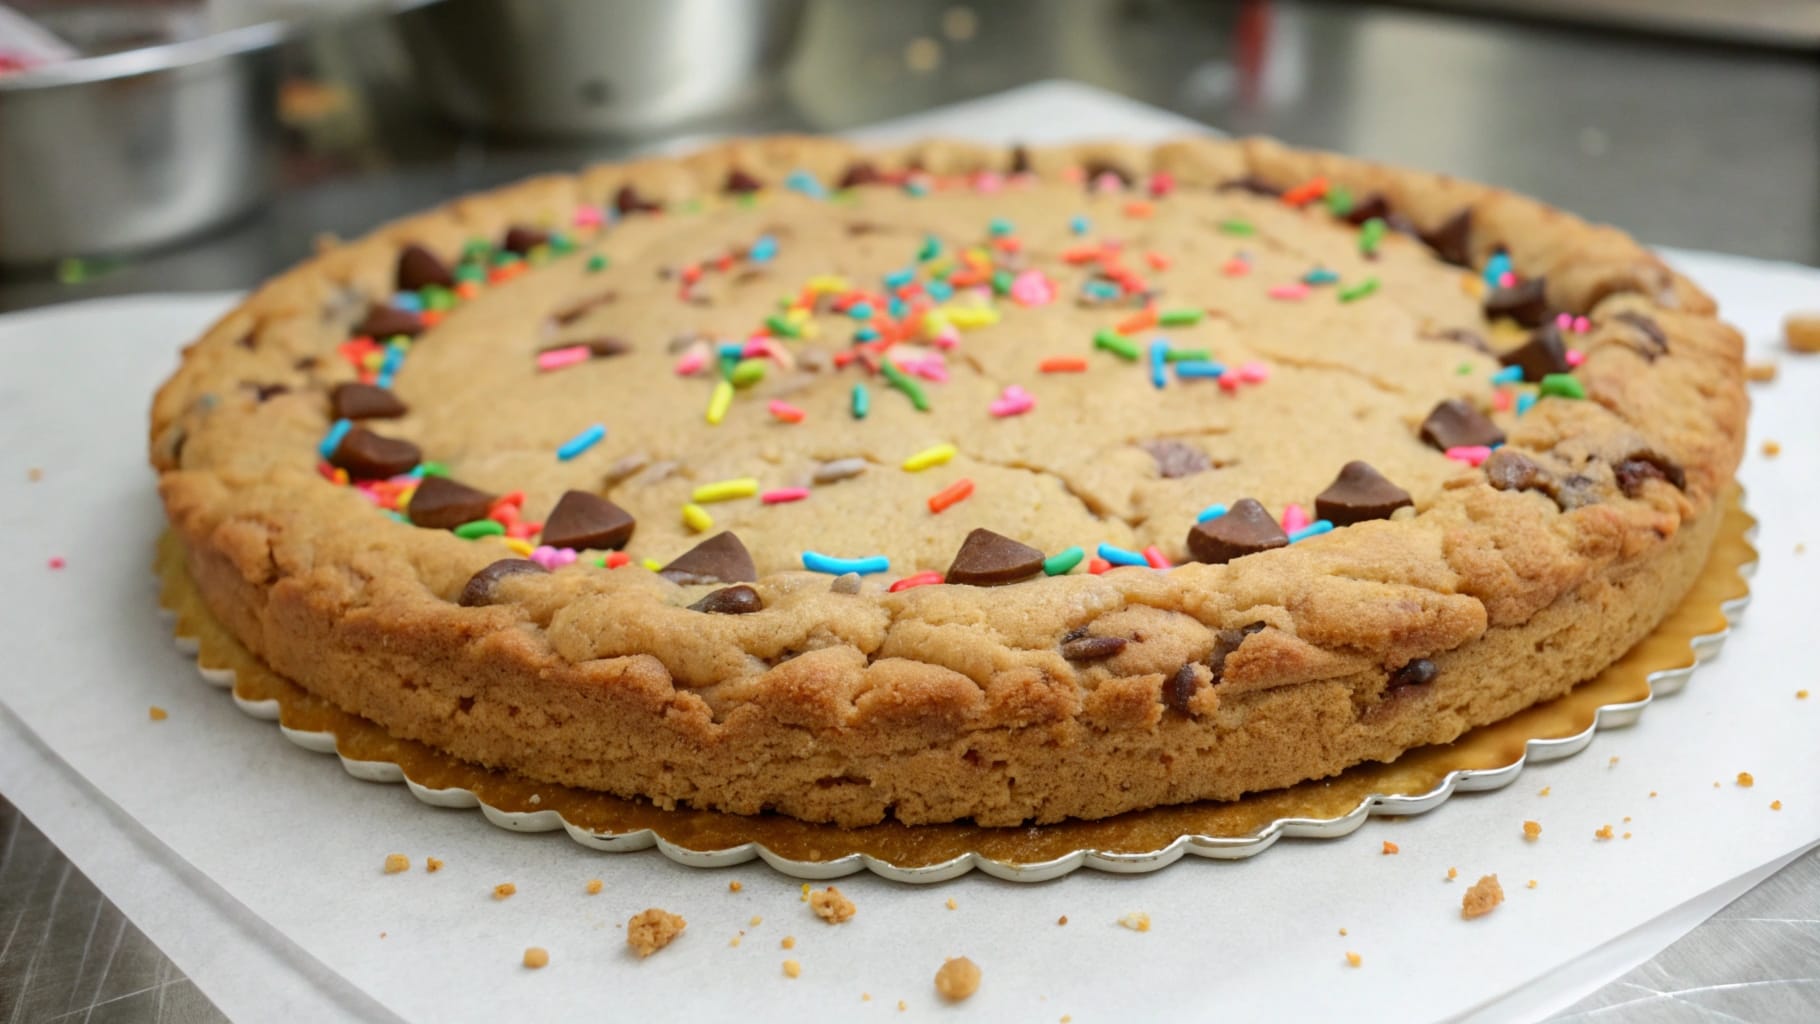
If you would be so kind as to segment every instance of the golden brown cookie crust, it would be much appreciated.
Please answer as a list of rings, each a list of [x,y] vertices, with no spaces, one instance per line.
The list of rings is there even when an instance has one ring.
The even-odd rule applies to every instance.
[[[1042,578],[994,589],[954,586],[838,594],[825,576],[781,571],[774,551],[760,551],[762,612],[729,617],[687,610],[712,586],[678,587],[636,567],[507,578],[489,608],[453,602],[472,573],[510,552],[436,530],[350,519],[378,514],[359,497],[316,478],[313,451],[329,421],[320,393],[362,296],[388,296],[400,249],[412,242],[451,256],[469,236],[499,237],[509,225],[562,222],[578,204],[604,204],[626,183],[653,200],[712,198],[733,167],[773,184],[797,169],[834,182],[862,152],[832,139],[778,138],[735,142],[684,158],[608,166],[470,197],[330,250],[263,287],[192,346],[152,407],[152,453],[168,515],[188,546],[191,572],[214,615],[276,670],[350,711],[460,757],[563,784],[744,813],[770,810],[833,823],[1060,820],[1274,788],[1452,737],[1558,694],[1612,662],[1673,608],[1703,563],[1719,518],[1714,500],[1738,464],[1746,417],[1740,338],[1715,318],[1712,301],[1623,234],[1485,186],[1252,140],[1030,149],[1028,165],[1046,183],[1079,166],[1114,165],[1139,180],[1164,172],[1182,197],[1242,179],[1286,189],[1320,175],[1362,197],[1376,193],[1425,232],[1470,209],[1474,266],[1502,245],[1523,277],[1546,277],[1548,304],[1589,317],[1578,378],[1588,401],[1544,401],[1505,428],[1541,477],[1498,490],[1480,469],[1430,469],[1411,512],[1231,563]],[[936,176],[1005,168],[1006,151],[938,141],[862,156],[884,172],[915,165]],[[535,305],[574,300],[578,272],[552,269],[499,288]],[[1080,633],[1129,639],[1116,655],[1085,664],[1064,659],[1058,644]],[[1620,478],[1618,468],[1642,456],[1685,474],[1680,488],[1657,472]],[[1438,670],[1425,686],[1392,686],[1397,671],[1425,658]],[[1164,691],[1185,664],[1195,676],[1191,698],[1172,708]],[[287,382],[292,393],[261,404],[241,383]],[[1620,313],[1646,318],[1667,342],[1662,353]],[[661,238],[660,217],[614,230]],[[1317,475],[1367,454],[1332,450]],[[1257,199],[1255,216],[1315,217],[1267,208]],[[894,217],[895,192],[880,190],[879,207]],[[1230,646],[1214,686],[1210,656]],[[1309,501],[1308,483],[1279,485]],[[477,302],[472,317],[507,316]]]

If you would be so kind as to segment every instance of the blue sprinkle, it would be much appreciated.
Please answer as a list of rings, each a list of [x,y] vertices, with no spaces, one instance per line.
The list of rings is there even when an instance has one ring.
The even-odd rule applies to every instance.
[[[352,422],[346,419],[340,419],[333,424],[319,445],[319,454],[325,459],[331,458],[347,434],[352,428]]]
[[[389,346],[382,360],[380,370],[381,374],[395,374],[402,363],[406,354],[406,350],[398,346]]]
[[[744,346],[738,343],[722,343],[716,348],[719,359],[732,359],[737,360],[743,358]]]
[[[1484,281],[1489,286],[1498,287],[1500,280],[1504,274],[1512,272],[1513,268],[1512,263],[1508,254],[1500,251],[1490,257],[1484,270]]]
[[[1516,402],[1516,412],[1518,416],[1524,415],[1536,402],[1537,396],[1532,393],[1525,393],[1518,396]]]
[[[389,517],[396,521],[406,523],[410,522],[408,516],[403,513],[393,510],[386,510],[385,514]]]
[[[1289,542],[1294,543],[1315,536],[1331,532],[1334,528],[1334,524],[1330,521],[1323,519],[1315,521],[1304,527],[1288,534]]]
[[[390,389],[393,385],[395,377],[395,370],[383,369],[376,375],[375,382],[375,386],[384,389]]]
[[[875,340],[879,337],[879,332],[869,324],[860,327],[854,333],[854,340],[857,342],[867,342]]]
[[[810,571],[835,575],[850,573],[865,575],[886,572],[889,568],[889,560],[884,556],[873,556],[862,558],[838,558],[811,551],[804,551],[801,556],[804,567]]]
[[[1205,361],[1191,360],[1174,364],[1175,371],[1179,379],[1218,378],[1226,372],[1226,368],[1221,363]]]
[[[851,318],[861,320],[872,319],[874,311],[870,303],[862,301],[853,304],[848,308],[847,313]]]
[[[1501,369],[1491,375],[1490,379],[1493,384],[1508,384],[1520,382],[1523,377],[1523,370],[1521,366],[1512,365]]]
[[[1158,338],[1152,341],[1149,347],[1149,362],[1150,378],[1154,388],[1161,390],[1167,385],[1167,364],[1166,359],[1169,347],[1166,339]]]
[[[954,294],[953,286],[945,281],[936,280],[928,282],[925,289],[931,297],[940,302],[948,301]]]
[[[1142,554],[1121,548],[1102,542],[1097,549],[1099,557],[1115,565],[1148,567],[1148,563]]]
[[[785,179],[785,187],[789,189],[816,199],[824,199],[827,195],[826,190],[813,174],[805,170],[795,170]]]
[[[989,224],[989,233],[994,237],[1003,237],[1011,234],[1014,230],[1013,224],[1008,219],[1001,217],[994,217]]]
[[[748,250],[747,255],[748,259],[754,262],[768,262],[776,256],[778,249],[778,242],[774,236],[767,234],[759,237]]]
[[[391,303],[394,308],[411,313],[421,313],[424,307],[422,299],[416,292],[402,291],[394,295]]]
[[[1202,523],[1224,516],[1228,510],[1227,505],[1215,503],[1202,510],[1196,517],[1196,523]]]
[[[914,280],[916,272],[915,268],[905,268],[885,274],[884,281],[887,287],[895,290],[906,286]]]
[[[600,442],[606,434],[606,428],[600,424],[594,424],[562,445],[557,451],[558,460],[567,461],[572,460]]]
[[[1069,223],[1070,230],[1074,235],[1079,236],[1087,234],[1090,229],[1090,225],[1088,219],[1082,215],[1077,215],[1072,217]]]
[[[909,313],[909,306],[902,300],[897,298],[893,298],[889,301],[887,309],[889,316],[895,319],[902,319]]]
[[[929,191],[928,183],[919,178],[911,178],[904,183],[904,190],[912,196],[919,197],[927,195]]]
[[[1303,278],[1304,284],[1313,285],[1333,284],[1339,280],[1339,273],[1325,268],[1318,267],[1309,271]]]

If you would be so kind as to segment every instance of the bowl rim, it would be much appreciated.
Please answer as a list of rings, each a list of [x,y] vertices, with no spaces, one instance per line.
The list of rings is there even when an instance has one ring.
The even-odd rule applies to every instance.
[[[174,70],[274,47],[290,36],[296,25],[283,21],[275,20],[235,28],[198,37],[50,64],[0,77],[0,95],[119,79]]]

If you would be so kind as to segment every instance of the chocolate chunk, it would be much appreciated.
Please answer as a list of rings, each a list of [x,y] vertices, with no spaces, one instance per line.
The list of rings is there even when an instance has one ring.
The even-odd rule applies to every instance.
[[[1280,196],[1283,190],[1255,176],[1248,175],[1227,181],[1217,186],[1216,191],[1241,191],[1260,196],[1272,198]]]
[[[730,532],[722,532],[702,542],[681,555],[659,570],[659,574],[677,584],[754,582],[757,578],[755,565],[748,551],[736,535]]]
[[[597,295],[581,300],[556,312],[552,317],[559,326],[567,326],[598,307],[614,302],[617,298],[617,291],[608,291]]]
[[[1599,482],[1593,478],[1584,474],[1577,473],[1567,477],[1552,488],[1544,487],[1562,511],[1569,511],[1598,503],[1600,499]]]
[[[1110,175],[1116,179],[1122,187],[1127,187],[1131,184],[1133,176],[1128,170],[1113,161],[1102,159],[1094,159],[1085,164],[1083,169],[1087,184],[1091,186],[1097,183],[1102,177]]]
[[[633,185],[628,183],[620,187],[616,192],[614,198],[614,207],[622,215],[630,215],[640,213],[658,211],[662,209],[662,203],[644,198]]]
[[[256,350],[258,345],[257,334],[250,330],[239,337],[236,341],[237,346],[250,351]]]
[[[364,383],[342,383],[333,388],[330,398],[334,418],[354,420],[396,418],[405,415],[409,409],[391,390]]]
[[[453,529],[466,523],[486,518],[495,496],[445,477],[431,475],[423,478],[412,495],[407,508],[407,515],[411,522],[420,527],[436,529]]]
[[[872,163],[865,161],[856,161],[850,164],[839,180],[837,187],[842,190],[885,183],[885,178]]]
[[[1255,499],[1245,498],[1234,503],[1225,514],[1193,526],[1188,533],[1187,546],[1194,560],[1210,564],[1225,564],[1234,559],[1287,545],[1290,541],[1279,523]]]
[[[411,244],[404,249],[399,256],[395,281],[397,289],[401,291],[416,291],[432,285],[452,289],[456,282],[453,272],[441,259],[421,245]]]
[[[759,190],[764,186],[760,180],[739,168],[735,168],[729,171],[723,186],[723,191],[734,194],[749,194]]]
[[[1433,682],[1438,675],[1438,669],[1432,661],[1418,657],[1391,673],[1388,683],[1389,688],[1399,688],[1409,686],[1422,686]]]
[[[1455,447],[1496,446],[1504,443],[1505,435],[1494,423],[1468,403],[1460,399],[1448,399],[1437,404],[1421,425],[1420,438],[1442,452]]]
[[[357,426],[349,430],[328,460],[332,466],[344,469],[356,480],[382,479],[406,473],[421,462],[421,453],[417,446],[407,441],[384,437]]]
[[[1088,661],[1101,660],[1118,654],[1128,645],[1127,638],[1112,636],[1096,636],[1082,635],[1071,639],[1065,638],[1060,647],[1060,652],[1065,659],[1071,661]]]
[[[712,614],[747,614],[763,610],[763,601],[752,587],[740,584],[711,592],[690,606],[690,610]]]
[[[527,255],[532,249],[548,243],[550,239],[549,233],[543,230],[523,225],[513,225],[508,228],[502,242],[502,249],[522,256]]]
[[[1353,203],[1344,218],[1350,225],[1359,226],[1372,219],[1387,219],[1391,213],[1389,202],[1381,192],[1373,192]]]
[[[530,573],[545,573],[549,571],[536,562],[526,559],[503,559],[490,564],[474,574],[464,586],[457,600],[458,605],[465,607],[480,607],[493,603],[498,584],[507,577]]]
[[[1466,267],[1471,266],[1471,230],[1472,212],[1470,208],[1463,208],[1434,230],[1420,235],[1422,241],[1430,247],[1441,260],[1457,266]]]
[[[248,382],[248,386],[253,387],[256,401],[261,404],[275,397],[288,393],[290,389],[287,385],[275,383],[256,383]]]
[[[1193,446],[1179,441],[1167,439],[1159,439],[1141,442],[1138,446],[1150,454],[1156,463],[1159,474],[1166,479],[1173,479],[1192,475],[1212,469],[1212,462],[1204,452]]]
[[[1661,355],[1666,354],[1669,349],[1667,336],[1658,323],[1653,318],[1641,313],[1630,311],[1625,311],[1615,314],[1614,319],[1631,327],[1642,336],[1646,343],[1645,347],[1640,350],[1651,363]]]
[[[426,327],[417,314],[389,306],[375,304],[370,306],[364,319],[356,325],[352,333],[381,340],[400,335],[410,337],[421,333]]]
[[[567,346],[580,345],[585,345],[589,350],[591,358],[607,358],[625,354],[631,350],[631,346],[621,339],[603,336],[570,343]]]
[[[632,537],[636,525],[634,518],[622,508],[602,497],[585,491],[569,490],[563,494],[545,521],[541,537],[542,543],[558,548],[612,550],[622,548]]]
[[[1507,448],[1502,448],[1493,452],[1482,464],[1490,485],[1499,490],[1526,490],[1545,489],[1552,485],[1551,477],[1544,469],[1527,456]]]
[[[1013,146],[1011,150],[1009,172],[1013,174],[1020,174],[1029,173],[1032,169],[1029,151],[1022,143]]]
[[[1548,374],[1567,373],[1572,369],[1567,361],[1566,350],[1559,329],[1553,324],[1545,324],[1531,332],[1524,344],[1502,355],[1499,359],[1503,365],[1521,367],[1525,381],[1539,381]]]
[[[1422,337],[1427,340],[1438,340],[1462,345],[1485,354],[1492,354],[1492,349],[1482,334],[1474,330],[1463,328],[1445,328],[1424,333]]]
[[[1393,484],[1369,464],[1356,460],[1346,464],[1331,485],[1316,497],[1317,515],[1334,523],[1336,527],[1351,525],[1369,520],[1389,518],[1398,508],[1414,505],[1409,493]]]
[[[1626,497],[1633,498],[1637,497],[1646,481],[1653,479],[1664,480],[1679,489],[1685,490],[1685,471],[1673,460],[1649,449],[1633,454],[1618,463],[1614,471],[1617,483]]]
[[[1199,687],[1200,683],[1194,664],[1183,664],[1163,685],[1161,695],[1163,704],[1169,709],[1186,715],[1189,711],[1189,704]]]
[[[1507,317],[1526,327],[1538,327],[1548,320],[1548,311],[1546,297],[1546,282],[1544,277],[1540,276],[1523,280],[1512,286],[1493,289],[1484,299],[1484,311],[1489,318]]]
[[[1042,551],[983,528],[975,528],[967,536],[945,575],[946,583],[982,586],[991,586],[1011,583],[1042,573],[1044,556]]]
[[[1247,637],[1261,631],[1267,627],[1266,623],[1260,621],[1251,623],[1239,629],[1228,629],[1219,631],[1215,637],[1215,643],[1206,660],[1212,674],[1212,682],[1216,684],[1222,680],[1225,663],[1229,656],[1237,651]]]

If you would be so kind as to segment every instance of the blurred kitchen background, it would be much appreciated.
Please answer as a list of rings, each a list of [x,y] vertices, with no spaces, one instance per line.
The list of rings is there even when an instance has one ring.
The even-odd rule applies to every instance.
[[[1820,0],[1446,0],[1399,4],[1185,0],[507,0],[0,0],[0,310],[124,292],[243,288],[307,255],[319,235],[357,235],[383,220],[514,178],[730,133],[836,131],[1041,80],[1067,78],[1102,87],[1221,128],[1461,174],[1530,193],[1655,242],[1820,264]]]

